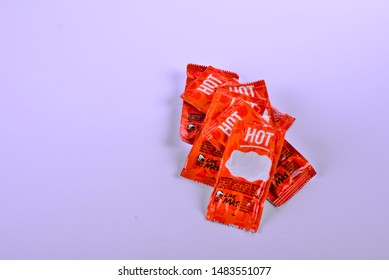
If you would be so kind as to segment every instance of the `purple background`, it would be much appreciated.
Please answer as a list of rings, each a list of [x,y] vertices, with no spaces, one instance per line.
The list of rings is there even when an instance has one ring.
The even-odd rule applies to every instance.
[[[388,1],[125,1],[49,1],[0,1],[0,259],[389,259],[388,118],[389,22]],[[265,78],[273,105],[297,118],[286,138],[311,161],[319,174],[284,207],[276,208],[267,202],[259,232],[255,235],[205,220],[205,212],[211,188],[178,177],[190,147],[180,141],[178,134],[182,100],[178,97],[184,89],[186,64],[192,62],[237,71],[244,82]]]

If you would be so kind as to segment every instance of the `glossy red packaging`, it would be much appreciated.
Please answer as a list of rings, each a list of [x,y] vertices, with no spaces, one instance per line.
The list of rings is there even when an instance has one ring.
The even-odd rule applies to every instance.
[[[274,128],[263,119],[261,122],[243,121],[243,120],[236,123],[229,138],[221,161],[220,168],[215,185],[208,206],[206,214],[206,218],[211,221],[233,226],[249,231],[256,232],[259,227],[264,205],[281,151],[284,138],[284,131],[278,128]]]

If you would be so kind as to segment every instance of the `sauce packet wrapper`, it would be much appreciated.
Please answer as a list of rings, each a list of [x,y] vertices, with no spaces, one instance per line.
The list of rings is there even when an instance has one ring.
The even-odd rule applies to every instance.
[[[312,166],[305,157],[300,154],[289,142],[285,141],[282,148],[280,157],[270,188],[268,198],[269,201],[276,206],[280,206],[284,204],[300,190],[310,179],[316,175],[316,172]]]
[[[233,129],[225,148],[216,182],[209,202],[206,214],[206,218],[211,221],[233,226],[256,233],[259,227],[264,205],[281,151],[284,139],[284,131],[278,128],[274,128],[263,119],[259,122],[253,122],[249,120],[237,122]]]

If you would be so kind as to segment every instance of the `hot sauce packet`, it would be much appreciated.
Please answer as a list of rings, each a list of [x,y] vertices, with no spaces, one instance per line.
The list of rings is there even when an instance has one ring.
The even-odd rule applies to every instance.
[[[193,144],[194,140],[201,129],[203,125],[206,114],[198,109],[187,102],[183,100],[180,127],[180,138],[185,142],[189,144]],[[207,68],[207,66],[200,65],[194,64],[188,64],[186,69],[187,75],[185,87],[186,92],[189,86],[189,85],[199,77]],[[221,70],[227,73],[230,71]]]
[[[182,99],[198,109],[203,112],[206,113],[212,100],[213,95],[217,87],[218,87],[229,82],[232,83],[237,83],[239,76],[235,73],[225,71],[217,69],[209,65],[207,68],[197,79],[190,83],[185,91],[181,96]]]
[[[313,177],[316,175],[316,172],[307,159],[303,156],[288,142],[284,140],[284,144],[282,148],[280,157],[270,188],[268,198],[269,201],[276,206],[280,206],[287,202],[292,197]]]
[[[222,156],[222,152],[210,143],[203,133],[200,132],[197,137],[189,153],[184,166],[180,174],[182,177],[212,186],[214,185],[219,168]],[[204,129],[208,126],[210,122],[226,110],[235,110],[240,111],[241,116],[236,116],[239,117],[244,116],[249,113],[250,106],[255,106],[255,109],[259,114],[263,112],[266,107],[259,107],[263,104],[268,104],[267,100],[238,95],[225,91],[221,91],[217,90],[212,101],[212,105],[208,110],[206,119],[204,123]],[[239,97],[233,97],[234,95]]]
[[[256,233],[259,227],[264,205],[280,154],[284,138],[284,131],[269,125],[263,118],[261,122],[243,121],[237,122],[233,129],[226,146],[222,159],[216,183],[209,202],[206,215],[208,220],[238,227]]]

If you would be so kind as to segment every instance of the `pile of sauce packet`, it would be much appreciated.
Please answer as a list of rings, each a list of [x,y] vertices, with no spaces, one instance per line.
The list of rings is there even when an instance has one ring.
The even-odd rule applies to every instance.
[[[265,200],[268,199],[274,206],[281,206],[297,193],[316,173],[314,169],[305,157],[300,154],[291,144],[284,139],[286,131],[294,122],[295,118],[278,110],[271,104],[265,82],[260,80],[249,83],[240,84],[238,74],[208,66],[188,64],[185,90],[181,97],[183,101],[180,128],[180,136],[182,140],[192,146],[180,175],[185,178],[213,187],[206,213],[206,218],[211,221],[237,227],[255,233],[259,227]]]

